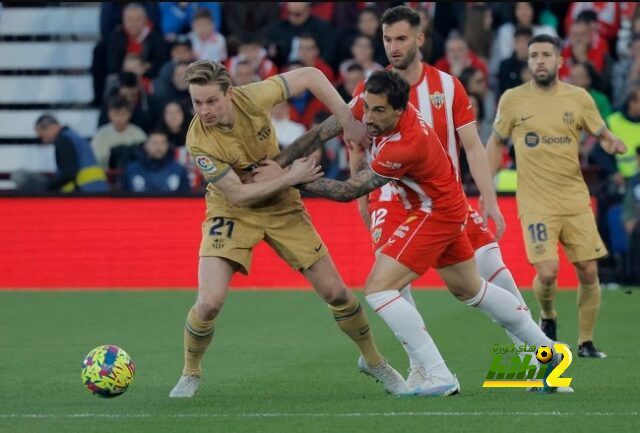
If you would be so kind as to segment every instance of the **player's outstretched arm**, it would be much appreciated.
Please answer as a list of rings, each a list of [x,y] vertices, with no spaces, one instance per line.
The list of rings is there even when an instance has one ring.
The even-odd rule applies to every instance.
[[[368,167],[350,176],[346,181],[341,181],[325,178],[321,178],[309,183],[298,185],[298,188],[335,201],[348,202],[365,195],[373,191],[391,181],[391,179],[379,176]]]
[[[293,162],[288,170],[281,176],[267,181],[254,183],[243,183],[238,175],[232,170],[228,170],[226,174],[219,178],[214,178],[210,172],[201,171],[204,177],[211,182],[221,191],[225,198],[238,206],[250,206],[261,202],[271,197],[278,192],[288,187],[307,182],[311,182],[320,178],[323,174],[320,166],[316,165],[316,158],[302,158]]]
[[[505,231],[505,223],[498,206],[496,193],[491,174],[490,165],[488,161],[488,155],[478,135],[475,124],[469,124],[458,129],[457,131],[465,150],[470,171],[475,182],[480,192],[483,202],[481,208],[483,218],[486,222],[487,217],[493,219],[496,225],[496,231],[495,235],[498,240]]]
[[[322,146],[324,142],[340,134],[343,130],[342,126],[336,116],[332,115],[323,122],[305,133],[296,139],[275,158],[276,163],[282,167],[290,165],[294,160],[311,155],[311,154]]]
[[[338,119],[344,130],[344,140],[351,145],[358,145],[364,147],[370,141],[364,124],[355,119],[349,107],[323,73],[317,69],[312,67],[304,67],[279,75],[286,82],[290,95],[295,95],[307,89],[325,105]]]

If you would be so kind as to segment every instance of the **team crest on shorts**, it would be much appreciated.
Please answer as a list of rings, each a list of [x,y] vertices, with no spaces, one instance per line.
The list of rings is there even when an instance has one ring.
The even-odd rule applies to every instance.
[[[373,242],[377,244],[380,240],[382,232],[382,229],[380,228],[376,228],[378,229],[375,229],[372,235]]]
[[[535,244],[534,250],[535,254],[540,255],[544,254],[546,250],[543,244],[538,244],[536,246]]]
[[[216,171],[216,167],[215,166],[209,157],[202,155],[195,157],[195,159],[196,163],[202,172],[207,173],[212,173]]]
[[[430,98],[431,102],[434,106],[436,109],[440,109],[443,106],[444,102],[444,94],[439,92],[436,92],[432,94],[431,93]]]

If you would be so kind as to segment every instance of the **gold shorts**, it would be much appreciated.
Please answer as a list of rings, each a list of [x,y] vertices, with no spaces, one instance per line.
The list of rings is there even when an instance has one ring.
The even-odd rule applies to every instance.
[[[557,245],[559,241],[562,245],[569,260],[573,263],[597,259],[609,254],[603,243],[598,231],[593,212],[590,210],[581,214],[561,216],[557,215],[524,214],[520,218],[529,263],[536,263],[547,260],[558,259]]]
[[[301,271],[309,268],[321,258],[329,253],[314,227],[306,210],[301,206],[282,211],[231,212],[227,209],[216,212],[202,224],[202,239],[199,253],[201,257],[220,257],[228,259],[240,265],[240,271],[247,275],[250,268],[251,258],[253,247],[263,239],[293,268]]]

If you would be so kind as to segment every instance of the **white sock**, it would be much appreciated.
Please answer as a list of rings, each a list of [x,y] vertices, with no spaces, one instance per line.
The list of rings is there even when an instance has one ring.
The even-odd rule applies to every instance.
[[[399,291],[403,298],[417,310],[416,304],[411,292],[411,284],[407,284],[407,285],[400,289]],[[419,363],[411,357],[411,354],[408,349],[404,344],[403,346],[409,358],[410,366],[415,367],[419,365]]]
[[[494,242],[483,246],[475,251],[475,256],[478,272],[481,278],[509,292],[514,295],[520,304],[526,306],[526,304],[515,282],[511,273],[502,260],[501,252],[498,244]],[[523,341],[506,329],[507,336],[518,346],[523,345]],[[528,306],[525,311],[531,316]],[[523,357],[524,353],[519,355]]]
[[[515,296],[493,284],[483,280],[482,285],[477,295],[464,302],[468,305],[477,307],[491,318],[492,320],[506,329],[528,345],[535,345],[536,347],[545,346],[553,347],[553,341],[548,338],[535,323],[525,309],[523,305],[519,303]]]
[[[433,340],[427,331],[421,316],[415,308],[401,296],[398,290],[388,290],[367,295],[366,300],[374,311],[385,321],[396,337],[406,349],[412,359],[424,366],[428,371],[445,364]]]

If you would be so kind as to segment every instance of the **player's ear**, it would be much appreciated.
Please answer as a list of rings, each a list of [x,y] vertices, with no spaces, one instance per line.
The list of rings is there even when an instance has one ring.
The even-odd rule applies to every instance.
[[[421,31],[420,30],[417,34],[416,38],[418,47],[422,47],[425,41],[425,34]]]
[[[558,64],[557,68],[558,70],[561,69],[564,63],[564,58],[558,51]]]

